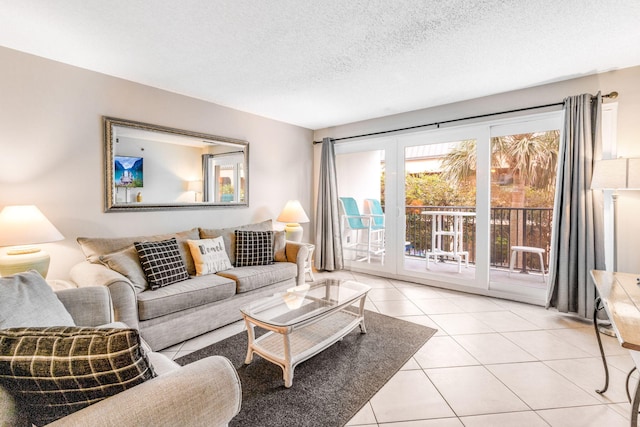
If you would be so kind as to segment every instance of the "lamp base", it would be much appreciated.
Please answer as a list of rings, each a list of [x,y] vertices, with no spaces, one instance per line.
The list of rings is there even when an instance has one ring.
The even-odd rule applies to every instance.
[[[0,254],[0,275],[4,277],[33,269],[39,272],[45,279],[48,272],[50,261],[50,256],[46,251],[33,247],[28,248],[11,248],[6,253]]]
[[[301,242],[303,234],[303,228],[297,223],[287,223],[285,227],[286,239],[287,240],[295,242]]]

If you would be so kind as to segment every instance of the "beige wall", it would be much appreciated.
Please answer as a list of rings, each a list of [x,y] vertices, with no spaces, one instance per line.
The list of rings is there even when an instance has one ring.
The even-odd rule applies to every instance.
[[[313,140],[320,141],[324,137],[337,138],[401,128],[471,116],[560,102],[566,97],[583,93],[595,93],[601,90],[603,94],[613,91],[620,92],[616,101],[605,102],[618,102],[617,140],[617,155],[621,157],[640,157],[640,67],[629,68],[535,87],[462,102],[364,121],[315,131]],[[618,271],[640,272],[640,221],[637,216],[640,211],[640,191],[628,191],[620,196],[618,204]],[[317,182],[317,175],[320,153],[320,144],[316,144],[314,151],[314,182]]]
[[[42,245],[53,255],[49,278],[66,278],[70,267],[83,258],[74,239],[79,236],[118,236],[175,231],[197,226],[228,226],[276,217],[288,199],[299,198],[311,219],[315,216],[315,187],[310,170],[319,163],[320,145],[311,146],[310,139],[320,140],[325,136],[338,137],[385,130],[462,117],[561,101],[565,96],[586,93],[619,91],[617,138],[619,156],[640,158],[640,66],[443,106],[320,130],[315,132],[199,100],[167,92],[0,47],[0,206],[19,204],[36,204],[66,237],[65,241]],[[250,208],[146,212],[104,213],[102,115],[145,122],[250,141]],[[640,207],[640,192],[631,191],[620,196],[618,224],[619,271],[640,272],[640,221],[636,220]],[[313,240],[312,224],[303,224],[305,241]]]
[[[64,241],[42,245],[53,255],[49,279],[67,279],[69,268],[83,258],[75,239],[79,236],[121,236],[176,231],[198,226],[214,227],[236,225],[276,217],[288,199],[299,199],[311,218],[312,131],[306,129],[271,120],[210,103],[141,85],[0,47],[0,205],[36,204],[66,237]],[[104,213],[102,116],[104,115],[245,140],[250,142],[250,208],[241,208],[144,212]],[[310,239],[311,224],[303,224],[305,242]]]

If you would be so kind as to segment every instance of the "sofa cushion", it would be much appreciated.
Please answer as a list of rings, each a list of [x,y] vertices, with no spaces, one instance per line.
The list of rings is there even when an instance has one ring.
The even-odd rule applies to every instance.
[[[228,255],[231,263],[235,266],[235,230],[260,231],[269,231],[273,229],[272,220],[270,219],[258,223],[248,224],[235,227],[220,229],[206,229],[200,228],[200,238],[210,238],[223,237],[226,252]]]
[[[133,244],[121,250],[100,256],[99,257],[99,261],[109,268],[118,272],[128,278],[134,287],[136,292],[140,292],[148,288],[148,284],[143,270],[140,261],[135,245]]]
[[[229,298],[235,294],[236,290],[235,281],[214,274],[210,275],[193,277],[188,280],[166,286],[154,291],[148,290],[137,295],[139,320],[146,320],[181,311]]]
[[[242,267],[237,267],[233,269],[219,272],[216,275],[225,277],[236,281],[236,292],[241,293],[246,292],[276,283],[290,279],[295,278],[297,274],[297,268],[296,264],[288,262],[276,262],[270,265]]]
[[[235,266],[240,267],[245,266],[268,265],[273,263],[273,231],[251,231],[235,230],[236,244],[236,261]]]
[[[222,270],[233,268],[225,249],[224,242],[222,237],[218,237],[213,239],[187,240],[189,245],[196,269],[197,276],[212,274]]]
[[[166,240],[175,237],[179,245],[179,249],[187,268],[187,272],[191,275],[196,275],[195,269],[188,245],[186,241],[189,239],[200,239],[198,227],[190,230],[180,232],[156,235],[128,237],[104,238],[96,238],[80,237],[76,239],[79,244],[88,261],[94,263],[99,262],[99,256],[108,254],[125,248],[134,244],[134,242]]]
[[[154,290],[158,288],[185,280],[189,278],[183,259],[178,249],[178,245],[175,237],[168,240],[156,242],[136,242],[134,243],[140,259],[140,263],[147,279],[150,288]]]
[[[155,376],[147,358],[141,349],[138,331],[134,329],[111,329],[68,327],[51,327],[47,328],[16,328],[0,330],[0,384],[10,392],[28,415],[29,421],[37,425],[46,424],[141,383]]]
[[[42,276],[35,270],[4,277],[0,277],[0,329],[8,328],[34,326],[44,327],[49,326],[75,326],[74,320]]]

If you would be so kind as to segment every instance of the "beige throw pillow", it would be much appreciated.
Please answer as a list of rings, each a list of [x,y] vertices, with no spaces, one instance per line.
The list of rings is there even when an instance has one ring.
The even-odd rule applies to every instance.
[[[219,271],[227,270],[233,267],[226,252],[223,236],[212,239],[187,240],[194,262],[197,276],[201,276],[215,273]]]
[[[274,235],[273,250],[274,257],[274,261],[279,262],[286,262],[287,260],[285,251],[286,243],[286,236],[285,231],[275,231]]]
[[[137,292],[141,292],[148,288],[148,284],[139,259],[138,253],[134,245],[130,245],[124,249],[107,254],[99,256],[100,262],[112,270],[118,272],[128,278]]]

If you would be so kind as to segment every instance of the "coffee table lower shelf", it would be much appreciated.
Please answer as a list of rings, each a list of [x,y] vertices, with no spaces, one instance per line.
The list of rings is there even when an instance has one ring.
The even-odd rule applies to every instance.
[[[245,321],[247,325],[249,343],[245,364],[251,363],[254,353],[279,366],[283,369],[284,381],[287,388],[292,386],[294,368],[300,363],[322,351],[341,339],[360,325],[362,333],[366,333],[363,314],[343,310],[334,312],[313,322],[302,325],[298,328],[290,327],[278,328],[263,324],[245,316]],[[254,325],[270,330],[258,338],[254,338]]]

